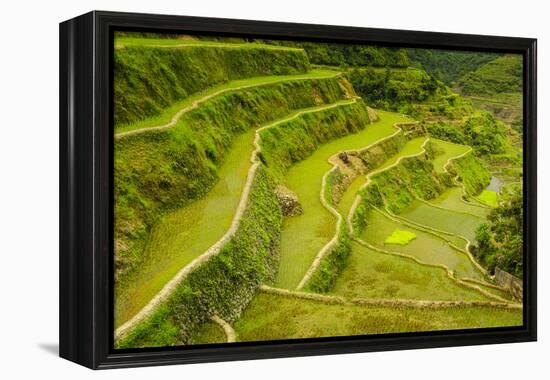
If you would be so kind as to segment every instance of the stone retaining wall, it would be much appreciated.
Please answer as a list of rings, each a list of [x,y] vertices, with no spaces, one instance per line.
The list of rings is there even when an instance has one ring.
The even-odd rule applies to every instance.
[[[497,267],[495,269],[494,281],[500,286],[510,291],[514,298],[521,300],[523,299],[523,281],[507,272]]]

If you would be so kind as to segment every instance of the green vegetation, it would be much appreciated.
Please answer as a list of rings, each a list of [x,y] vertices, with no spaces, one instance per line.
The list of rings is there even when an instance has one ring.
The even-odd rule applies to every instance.
[[[477,197],[477,199],[486,204],[492,207],[497,207],[498,205],[498,196],[497,192],[489,190],[483,190],[481,194]]]
[[[204,344],[223,343],[227,342],[227,338],[222,328],[213,322],[205,322],[191,337],[189,343],[193,345],[198,344]]]
[[[370,67],[365,69],[355,69],[349,73],[349,78],[359,95],[365,98],[373,106],[408,114],[417,118],[426,119],[440,118],[447,119],[459,119],[472,112],[470,104],[452,91],[442,83],[436,80],[421,69],[412,68],[402,69],[379,69]]]
[[[517,326],[522,324],[522,311],[478,306],[443,308],[418,308],[387,306],[363,306],[328,304],[318,302],[266,294],[259,294],[245,311],[242,317],[235,323],[234,327],[241,341],[254,341],[334,336],[361,335],[406,332],[477,328],[481,326],[487,327],[506,326]]]
[[[401,212],[399,216],[416,223],[436,229],[445,231],[454,234],[465,237],[470,240],[474,239],[476,229],[484,220],[475,214],[470,214],[461,210],[457,211],[447,210],[435,207],[428,203],[417,200],[414,200],[408,207]],[[464,240],[460,245],[464,245]]]
[[[436,301],[495,301],[488,293],[513,301],[509,293],[493,286],[466,249],[491,273],[497,267],[522,277],[521,137],[518,101],[521,90],[517,56],[324,43],[125,32],[116,35],[114,84],[115,285],[115,327],[137,316],[138,323],[115,331],[116,348],[129,348],[220,343],[228,341],[223,329],[211,319],[215,315],[232,325],[241,341],[512,326],[522,324],[522,310],[490,306],[444,306]],[[295,291],[320,251],[324,254],[302,288],[303,296],[267,294],[263,284]],[[351,218],[353,237],[347,219],[354,200],[360,201]],[[158,292],[173,279],[180,281],[160,297]],[[161,300],[150,312],[139,313],[151,300]],[[340,213],[340,221],[324,204],[325,200]],[[303,210],[302,214],[282,217],[292,208]],[[428,307],[399,306],[407,302]]]
[[[220,179],[206,195],[196,201],[168,213],[157,221],[148,236],[141,257],[133,257],[133,270],[119,277],[116,296],[117,300],[115,313],[117,324],[126,320],[136,313],[184,266],[200,255],[224,235],[229,228],[238,205],[250,166],[250,158],[253,148],[254,131],[250,131],[236,137],[230,150],[226,154],[226,158],[218,173]]]
[[[373,178],[390,211],[396,214],[400,213],[413,202],[416,197],[427,200],[434,198],[444,191],[447,187],[451,185],[449,176],[443,175],[439,175],[434,171],[432,162],[422,157],[413,157],[401,161],[399,165],[392,167],[385,171],[377,175]]]
[[[423,146],[426,141],[426,137],[422,137],[414,138],[406,142],[406,143],[400,151],[387,160],[381,165],[377,169],[377,171],[381,171],[386,169],[396,164],[400,159],[414,155],[422,153],[423,149]]]
[[[211,87],[206,90],[187,97],[180,101],[177,101],[162,109],[158,115],[149,117],[130,124],[123,124],[115,125],[116,133],[165,125],[181,110],[191,107],[196,102],[211,98],[213,96],[224,94],[231,91],[236,91],[241,89],[249,91],[254,91],[254,87],[259,86],[265,86],[284,82],[321,79],[336,76],[338,72],[327,70],[312,70],[306,73],[291,75],[277,75],[256,77],[234,80],[218,85]]]
[[[468,72],[459,80],[457,84],[461,92],[466,95],[489,95],[501,93],[516,93],[522,91],[523,68],[522,61],[522,56],[518,54],[514,55],[507,55],[501,56],[485,64],[480,66],[477,70]]]
[[[337,281],[331,293],[349,298],[396,299],[440,300],[489,300],[479,292],[460,285],[448,277],[446,271],[441,268],[419,265],[411,260],[393,255],[380,253],[355,243],[352,246],[352,253],[345,269]]]
[[[275,196],[275,184],[266,172],[260,167],[257,172],[251,189],[249,201],[234,238],[222,248],[221,252],[189,274],[172,295],[169,300],[156,310],[152,316],[140,324],[123,339],[117,343],[117,348],[168,346],[180,344],[187,344],[198,327],[215,313],[228,322],[234,320],[253,297],[256,288],[259,284],[273,281],[277,270],[279,240],[282,217],[280,207]]]
[[[460,158],[452,161],[451,170],[455,171],[458,175],[458,179],[463,185],[466,192],[470,197],[478,194],[490,183],[491,175],[479,160],[472,154],[468,154]]]
[[[477,259],[492,272],[497,267],[523,279],[523,198],[521,189],[518,189],[512,193],[509,199],[500,203],[500,205],[492,210],[488,217],[488,223],[482,224],[478,229],[476,233],[476,245],[474,248],[474,253]]]
[[[279,117],[286,117],[297,110],[333,102],[346,96],[338,78],[285,82],[231,92],[208,100],[199,107],[183,115],[173,128],[130,136],[115,140],[115,230],[117,273],[121,283],[125,282],[123,277],[142,265],[147,256],[154,263],[151,267],[158,269],[164,266],[162,278],[178,269],[177,262],[165,266],[175,253],[189,257],[198,253],[182,252],[181,247],[172,244],[173,249],[167,249],[167,245],[187,240],[185,225],[192,226],[196,222],[202,227],[200,220],[207,221],[218,218],[214,225],[220,227],[230,220],[233,207],[239,196],[240,184],[244,183],[252,149],[253,135],[247,132]],[[162,240],[173,233],[176,225],[182,228],[172,243],[157,243],[159,239],[149,241],[154,225],[158,225],[155,234]],[[213,189],[211,199],[219,198],[219,204],[226,204],[221,209],[211,208],[210,199],[202,200]],[[221,175],[228,177],[230,173],[230,189],[218,181]],[[151,289],[144,290],[147,295],[163,281],[153,280]],[[215,228],[210,236],[220,236],[226,230]],[[140,296],[135,299],[139,305],[146,297]],[[201,247],[214,242],[210,239],[201,243]],[[190,238],[188,247],[192,247],[195,240]],[[199,204],[188,205],[200,199]],[[177,212],[170,217],[166,216],[172,212]],[[228,162],[227,157],[237,161]],[[159,257],[166,257],[158,263]],[[226,210],[228,214],[218,214]]]
[[[412,240],[416,239],[416,234],[412,232],[404,230],[396,229],[384,240],[384,244],[391,245],[405,245],[409,244]]]
[[[293,41],[261,40],[259,41],[282,46],[300,48],[305,50],[311,63],[319,65],[340,66],[364,66],[387,67],[407,67],[410,62],[404,49],[400,49],[361,45],[324,43]]]
[[[304,160],[290,166],[284,177],[286,185],[297,194],[304,211],[302,215],[295,216],[284,220],[281,243],[281,259],[279,273],[276,286],[286,288],[295,288],[311,264],[315,256],[319,251],[333,236],[336,222],[334,216],[325,209],[319,200],[322,176],[332,167],[327,161],[330,156],[342,151],[357,149],[367,146],[383,138],[395,133],[394,123],[408,120],[398,115],[385,112],[379,112],[380,119],[369,126],[365,115],[356,133],[348,135],[320,146]],[[266,162],[292,162],[291,149],[297,147],[298,152],[309,146],[307,134],[303,134],[292,140],[288,140],[289,133],[287,125],[281,128],[269,130],[262,134],[262,145],[266,152]],[[278,150],[283,152],[269,159],[270,144],[282,147]],[[310,122],[311,136],[315,136],[323,131]],[[294,142],[289,144],[285,140]]]
[[[307,284],[307,289],[318,293],[327,292],[332,289],[338,277],[347,265],[348,258],[351,253],[351,240],[346,232],[342,232],[339,237],[339,242],[322,260],[319,267]]]
[[[503,153],[506,145],[505,136],[505,128],[503,124],[496,120],[489,112],[480,111],[468,117],[464,123],[458,129],[456,125],[443,122],[439,122],[431,123],[426,126],[430,135],[443,140],[447,140],[457,144],[470,145],[478,153],[482,155]]]
[[[370,122],[367,109],[361,100],[344,101],[332,108],[328,108],[322,112],[305,114],[301,117],[278,125],[262,132],[262,153],[261,158],[270,170],[280,176],[293,164],[307,158],[323,144],[338,138],[359,132],[365,129]]]
[[[114,122],[116,126],[132,123],[161,113],[163,109],[182,99],[212,86],[233,80],[264,75],[285,75],[303,73],[309,71],[309,62],[304,52],[299,50],[277,50],[261,48],[253,49],[233,49],[199,46],[195,46],[182,49],[170,49],[159,47],[130,46],[122,49],[116,49],[114,57]]]
[[[464,212],[484,218],[486,217],[489,211],[487,208],[475,203],[470,203],[463,200],[463,193],[462,188],[456,187],[451,187],[443,192],[439,197],[430,200],[430,204],[459,212]]]
[[[280,46],[276,46],[268,44],[253,43],[241,41],[227,42],[229,41],[212,41],[201,39],[185,38],[187,39],[175,38],[160,38],[132,37],[121,36],[119,37],[115,37],[115,48],[118,49],[135,46],[144,47],[171,47],[175,48],[180,47],[196,47],[194,46],[221,48],[232,48],[241,50],[246,49],[273,49],[292,51],[301,50],[298,48]]]
[[[495,59],[498,55],[492,53],[472,52],[431,49],[409,48],[407,52],[413,64],[421,67],[429,73],[433,77],[445,83],[446,85],[451,86],[464,75],[473,71],[484,64]]]
[[[359,237],[368,243],[380,249],[412,256],[425,263],[434,265],[443,264],[455,272],[458,277],[468,277],[482,279],[483,277],[464,253],[450,246],[448,241],[442,237],[414,227],[405,223],[391,219],[388,215],[375,210],[367,211],[366,218],[366,227]],[[416,239],[411,241],[406,245],[392,245],[391,247],[384,244],[386,237],[397,229],[412,231],[416,234]]]
[[[435,139],[430,139],[430,143],[434,148],[436,152],[434,155],[433,160],[434,170],[438,173],[444,173],[447,165],[450,163],[450,160],[463,155],[472,149],[468,146],[441,140]]]

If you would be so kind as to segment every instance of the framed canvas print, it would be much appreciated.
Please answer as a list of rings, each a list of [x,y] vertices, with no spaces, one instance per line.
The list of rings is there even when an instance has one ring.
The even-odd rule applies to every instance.
[[[60,356],[92,368],[105,368],[528,341],[536,340],[536,39],[467,35],[95,11],[60,24]]]

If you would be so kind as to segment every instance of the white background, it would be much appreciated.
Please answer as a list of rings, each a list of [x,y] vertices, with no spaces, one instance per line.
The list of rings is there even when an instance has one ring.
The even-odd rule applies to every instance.
[[[548,56],[550,40],[548,10],[543,9],[545,1],[484,1],[480,0],[428,1],[323,1],[277,0],[196,0],[190,1],[140,0],[106,1],[75,0],[67,2],[8,0],[1,4],[0,87],[0,228],[0,377],[4,379],[33,378],[86,379],[90,378],[129,379],[168,379],[170,375],[185,378],[293,379],[302,376],[308,379],[380,378],[435,379],[490,379],[549,378],[548,285],[549,268],[547,258],[549,224],[543,215],[550,212],[547,198],[550,158],[548,123],[550,60]],[[118,370],[94,372],[56,357],[58,327],[58,22],[94,9],[204,16],[448,32],[535,37],[539,39],[539,286],[539,343],[532,343],[300,358]]]

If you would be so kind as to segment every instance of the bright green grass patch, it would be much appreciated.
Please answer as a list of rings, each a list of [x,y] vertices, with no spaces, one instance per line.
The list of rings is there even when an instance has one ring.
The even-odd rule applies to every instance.
[[[498,195],[495,191],[489,190],[483,190],[481,194],[476,198],[485,204],[486,204],[492,207],[498,207]]]
[[[313,70],[307,73],[291,75],[277,75],[257,77],[235,80],[209,88],[205,90],[190,96],[167,107],[160,114],[129,124],[119,124],[114,126],[117,133],[139,129],[165,125],[182,109],[190,106],[196,101],[222,91],[237,90],[241,87],[255,87],[268,85],[281,82],[285,82],[306,79],[316,79],[327,78],[336,76],[339,72],[327,70]]]
[[[250,158],[253,148],[254,131],[252,130],[235,138],[232,146],[219,172],[220,181],[201,199],[166,215],[154,227],[147,241],[144,251],[144,259],[138,269],[122,280],[117,282],[115,317],[116,326],[125,321],[138,311],[185,265],[204,252],[220,238],[229,229],[242,192],[251,163]]]
[[[455,271],[458,277],[468,277],[482,279],[483,275],[475,268],[472,262],[468,259],[467,255],[453,248],[443,239],[439,237],[417,229],[403,223],[392,220],[387,215],[375,210],[371,210],[366,213],[367,225],[360,237],[369,243],[381,249],[406,254],[417,258],[425,263],[434,264],[443,264],[452,270]],[[395,229],[408,229],[413,231],[418,237],[405,246],[396,245],[391,247],[384,246],[384,242],[387,236],[391,234]]]
[[[115,37],[115,48],[118,49],[128,46],[140,46],[163,47],[185,47],[192,46],[211,47],[234,48],[257,48],[275,50],[301,50],[303,49],[289,47],[256,43],[231,43],[215,41],[208,41],[196,39],[155,38],[138,37]]]
[[[349,298],[366,298],[436,300],[470,300],[475,301],[479,300],[490,301],[479,292],[461,286],[449,278],[443,269],[420,265],[408,259],[392,255],[377,252],[354,242],[352,246],[352,253],[345,268],[336,282],[332,293]]]
[[[484,220],[482,217],[464,212],[458,212],[439,208],[418,200],[413,200],[411,204],[398,215],[401,217],[407,219],[419,224],[465,237],[471,241],[475,240],[475,232],[477,228]]]
[[[259,294],[251,303],[234,326],[240,341],[255,341],[285,339],[374,334],[478,328],[514,326],[522,325],[522,311],[485,307],[460,307],[436,309],[414,308],[387,306],[369,306],[333,305],[312,301],[265,294]]]
[[[384,244],[393,245],[406,245],[413,240],[416,239],[416,234],[412,232],[404,230],[397,229],[393,231],[391,235],[390,235],[385,239]]]
[[[447,164],[448,160],[459,156],[467,152],[472,149],[468,146],[454,143],[437,139],[431,138],[430,141],[442,150],[442,154],[437,155],[433,160],[434,169],[439,173],[445,172],[445,165]]]
[[[281,253],[279,273],[276,283],[278,287],[289,288],[295,288],[311,264],[315,256],[319,251],[334,235],[336,223],[334,216],[324,208],[320,201],[320,193],[322,176],[332,167],[327,161],[329,157],[338,152],[346,150],[359,149],[369,145],[380,139],[395,133],[394,123],[408,120],[398,114],[379,111],[380,120],[368,126],[362,131],[333,141],[319,147],[312,155],[290,167],[286,175],[286,185],[297,194],[305,213],[301,215],[284,220],[281,242]]]
[[[227,343],[227,338],[223,329],[217,324],[209,321],[205,323],[191,336],[189,344],[193,345],[202,344]]]

